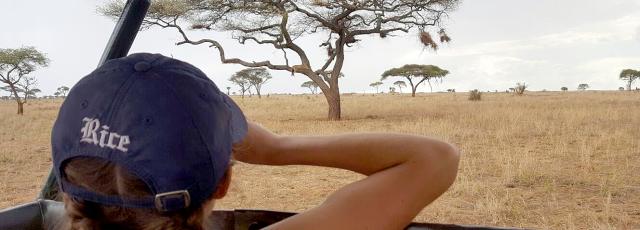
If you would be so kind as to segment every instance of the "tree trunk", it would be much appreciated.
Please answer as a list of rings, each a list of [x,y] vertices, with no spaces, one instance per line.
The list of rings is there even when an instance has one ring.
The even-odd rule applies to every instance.
[[[256,88],[256,94],[257,94],[260,99],[261,97],[260,89],[258,88]]]
[[[24,104],[21,98],[18,94],[15,85],[10,83],[9,86],[12,94],[13,94],[18,106],[17,113],[19,115],[23,115],[24,113]]]
[[[414,86],[413,82],[412,81],[411,77],[404,77],[409,81],[412,91],[412,97],[415,97],[416,95],[417,85]]]
[[[328,119],[331,120],[340,120],[341,118],[341,109],[340,96],[338,92],[337,91],[336,93],[334,89],[331,89],[330,92],[325,92],[325,97],[327,101],[329,109],[328,110]]]
[[[324,95],[328,105],[328,120],[341,120],[341,115],[340,94],[337,79],[329,79],[329,82],[322,81],[321,77],[312,72],[306,74],[307,76],[319,85],[320,90]]]
[[[24,106],[23,108],[24,103],[18,98],[17,100],[18,106],[17,114],[19,115],[23,115],[24,113]]]

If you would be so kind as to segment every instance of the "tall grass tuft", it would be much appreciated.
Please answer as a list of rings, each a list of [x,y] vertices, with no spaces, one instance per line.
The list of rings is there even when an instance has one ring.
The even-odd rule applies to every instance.
[[[470,91],[469,96],[469,98],[468,99],[472,101],[480,101],[481,99],[482,93],[477,89]]]

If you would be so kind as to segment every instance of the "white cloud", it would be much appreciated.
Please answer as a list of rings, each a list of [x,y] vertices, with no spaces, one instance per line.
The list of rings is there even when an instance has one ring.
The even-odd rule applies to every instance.
[[[548,34],[526,39],[510,40],[483,43],[470,45],[457,48],[445,49],[439,52],[439,56],[461,56],[487,54],[493,54],[522,52],[537,49],[552,48],[583,45],[592,45],[606,43],[617,43],[627,41],[640,40],[640,14],[634,14],[621,17],[616,19],[570,28],[563,32]]]
[[[610,20],[569,28],[562,32],[541,35],[530,38],[479,43],[441,49],[435,56],[415,49],[410,51],[396,61],[402,63],[431,63],[443,66],[452,72],[451,76],[447,81],[447,87],[456,88],[461,91],[477,88],[483,90],[503,90],[513,86],[517,82],[528,82],[534,90],[548,89],[556,90],[563,86],[574,88],[580,83],[588,83],[595,89],[615,89],[620,84],[616,77],[622,68],[640,68],[640,60],[636,58],[625,58],[629,50],[635,48],[622,45],[631,41],[640,40],[640,14],[634,14]],[[609,56],[615,52],[617,56]]]

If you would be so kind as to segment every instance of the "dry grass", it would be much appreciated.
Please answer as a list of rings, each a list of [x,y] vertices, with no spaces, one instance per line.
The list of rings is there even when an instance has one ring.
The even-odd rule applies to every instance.
[[[343,97],[344,120],[336,122],[324,121],[325,103],[322,96],[278,96],[237,99],[249,118],[280,134],[317,135],[351,132],[396,132],[422,134],[440,138],[454,143],[462,149],[463,155],[459,176],[454,186],[441,198],[422,212],[415,220],[420,221],[499,226],[528,227],[548,229],[607,229],[611,228],[640,229],[640,128],[640,94],[624,92],[580,92],[576,93],[529,93],[523,96],[501,93],[486,93],[480,102],[468,102],[466,93],[420,95],[416,98],[396,95],[352,95]],[[8,207],[34,198],[51,164],[49,143],[50,129],[60,102],[37,101],[27,105],[25,117],[14,116],[15,105],[10,102],[0,102],[0,208]],[[360,176],[346,171],[311,167],[294,166],[278,168],[240,164],[235,167],[234,181],[229,196],[217,204],[220,209],[242,208],[301,211],[320,203],[325,196],[344,184],[357,180]]]

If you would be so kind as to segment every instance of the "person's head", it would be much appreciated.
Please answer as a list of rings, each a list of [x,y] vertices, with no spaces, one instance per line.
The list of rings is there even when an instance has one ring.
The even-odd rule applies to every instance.
[[[74,229],[201,229],[211,208],[214,200],[225,195],[229,184],[231,171],[229,166],[232,144],[241,141],[247,130],[247,124],[241,111],[230,98],[219,91],[215,84],[196,68],[186,63],[159,55],[145,54],[136,54],[109,61],[81,80],[73,87],[61,108],[52,132],[52,144],[54,168],[63,196],[70,226]]]

